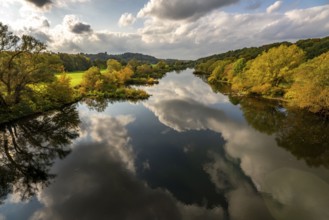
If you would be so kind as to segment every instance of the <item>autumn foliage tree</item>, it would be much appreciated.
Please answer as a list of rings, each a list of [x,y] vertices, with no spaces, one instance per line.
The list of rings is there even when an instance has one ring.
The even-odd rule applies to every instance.
[[[122,68],[122,66],[120,62],[114,59],[109,59],[107,62],[107,69],[109,72],[116,71],[120,71]]]
[[[329,113],[329,51],[303,64],[298,68],[294,72],[294,82],[292,86],[285,96],[288,99],[295,105],[309,110],[313,112],[320,113]]]
[[[116,86],[122,86],[131,78],[134,73],[131,66],[129,65],[123,67],[118,61],[111,59],[107,61],[108,66],[107,67],[107,71],[104,75],[108,81],[110,83]]]
[[[233,87],[235,89],[243,90],[249,93],[271,96],[279,96],[284,94],[286,88],[290,86],[291,82],[292,70],[300,65],[304,60],[305,55],[303,51],[295,45],[290,46],[282,45],[278,47],[270,49],[269,51],[263,53],[251,62],[249,69],[239,76],[237,78]],[[239,79],[240,77],[244,80]]]
[[[101,74],[100,69],[97,67],[91,67],[84,73],[82,81],[80,91],[83,93],[85,93],[93,91],[102,91],[104,86],[105,77]]]
[[[57,78],[51,83],[47,84],[45,93],[47,94],[49,101],[53,102],[59,105],[63,104],[64,103],[69,103],[73,101],[74,99],[74,89],[70,86],[71,80],[71,78],[65,74],[61,75]]]
[[[225,53],[199,59],[195,67],[195,74],[200,74],[205,75],[214,91],[221,91],[223,87],[223,82],[226,82],[230,93],[241,96],[260,96],[268,98],[283,99],[287,101],[293,106],[303,108],[316,113],[320,113],[329,114],[329,55],[328,48],[329,37],[321,39],[311,39],[299,41],[294,44],[285,42],[267,45],[257,48],[246,48],[234,51],[229,51]]]
[[[44,53],[46,46],[42,43],[31,36],[23,35],[22,37],[18,37],[8,30],[8,26],[4,25],[0,22],[0,106],[7,107],[19,104],[24,99],[28,99],[32,96],[34,92],[33,88],[41,83],[49,83],[55,80],[54,73],[60,70],[61,66],[50,54]]]

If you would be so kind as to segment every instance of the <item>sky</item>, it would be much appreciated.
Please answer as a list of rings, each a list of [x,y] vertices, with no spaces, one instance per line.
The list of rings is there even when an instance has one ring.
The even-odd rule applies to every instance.
[[[127,52],[143,53],[161,58],[194,59],[246,47],[259,46],[270,43],[284,41],[294,42],[299,39],[324,37],[329,35],[329,0],[285,0],[279,1],[269,0],[134,0],[0,0],[0,22],[9,26],[11,31],[18,35],[29,34],[47,44],[49,50],[55,52],[82,53],[93,53],[106,52],[110,54],[119,54]]]

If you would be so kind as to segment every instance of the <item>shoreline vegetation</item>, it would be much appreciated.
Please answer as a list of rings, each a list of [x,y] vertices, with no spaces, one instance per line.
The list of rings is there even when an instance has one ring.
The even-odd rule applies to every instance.
[[[313,113],[327,117],[329,114],[329,37],[319,39],[314,39],[300,40],[293,44],[288,42],[276,43],[260,47],[246,48],[215,55],[197,60],[196,62],[194,74],[202,77],[213,89],[218,91],[223,84],[229,87],[228,92],[231,96],[244,97],[261,97],[267,99],[278,100],[286,103],[290,108],[304,109]]]
[[[130,100],[135,101],[147,99],[150,95],[143,90],[131,87],[134,85],[150,85],[157,84],[159,79],[163,77],[169,71],[185,69],[191,63],[188,61],[182,61],[176,60],[167,64],[163,59],[154,64],[142,62],[138,60],[133,59],[126,63],[111,59],[102,62],[98,61],[92,65],[89,58],[81,54],[58,54],[46,51],[46,45],[30,36],[24,35],[20,37],[14,34],[8,30],[8,26],[4,25],[0,22],[0,124],[7,123],[26,116],[38,114],[51,110],[59,109],[67,105],[75,103],[83,99],[92,99]]]
[[[53,53],[46,50],[46,45],[30,36],[24,35],[20,37],[9,31],[7,26],[0,23],[0,124],[12,121],[23,117],[57,109],[84,99],[93,99],[129,100],[135,101],[147,99],[150,95],[144,91],[132,86],[143,85],[155,85],[167,72],[195,67],[194,73],[204,79],[215,91],[219,91],[223,84],[229,85],[226,94],[242,97],[250,96],[278,100],[296,108],[305,109],[316,114],[329,116],[329,38],[301,40],[294,43],[285,42],[237,50],[202,58],[195,61],[169,60],[160,60],[147,55],[127,53],[113,57],[104,53],[94,55]],[[103,57],[110,58],[106,60],[99,59]]]

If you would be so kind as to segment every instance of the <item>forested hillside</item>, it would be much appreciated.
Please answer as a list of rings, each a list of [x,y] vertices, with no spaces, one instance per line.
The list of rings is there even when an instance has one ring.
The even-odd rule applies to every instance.
[[[230,83],[232,92],[240,95],[263,96],[261,97],[281,99],[287,101],[293,106],[303,108],[316,113],[325,114],[329,114],[329,37],[320,39],[313,39],[301,40],[294,43],[284,42],[267,45],[259,47],[246,48],[211,56],[197,60],[195,68],[195,73],[205,75],[208,81],[213,87],[220,86],[221,83]]]
[[[104,70],[107,66],[106,62],[110,59],[115,59],[122,63],[127,63],[131,60],[134,60],[139,63],[154,64],[158,63],[160,60],[152,56],[145,55],[136,53],[126,53],[119,55],[113,55],[105,53],[91,54],[86,54],[80,53],[76,54],[58,53],[52,53],[53,59],[57,59],[64,67],[64,71],[68,72],[77,71],[84,71],[88,69],[93,66],[96,66]]]
[[[152,56],[142,54],[138,53],[126,53],[117,55],[109,54],[106,52],[102,53],[94,54],[84,54],[84,56],[88,57],[92,62],[95,65],[101,68],[107,67],[106,66],[106,61],[110,59],[114,59],[117,60],[122,63],[127,63],[131,60],[134,60],[140,63],[153,64],[155,64],[159,62],[160,60]]]

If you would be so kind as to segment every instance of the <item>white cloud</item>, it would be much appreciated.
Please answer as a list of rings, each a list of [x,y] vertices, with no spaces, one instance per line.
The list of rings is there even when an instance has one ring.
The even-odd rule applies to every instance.
[[[278,11],[281,7],[283,3],[283,1],[276,1],[276,2],[269,6],[266,10],[267,13],[272,13]]]
[[[328,208],[321,204],[329,204],[329,185],[320,178],[312,173],[290,168],[281,168],[267,175],[265,179],[266,180],[265,189],[269,194],[273,196],[273,200],[265,197],[265,201],[270,211],[276,219],[291,219],[291,216],[299,216],[295,219],[311,219],[326,220],[329,215]]]
[[[63,21],[57,25],[48,19],[48,14],[42,11],[37,11],[28,6],[24,1],[25,5],[18,8],[19,13],[10,12],[7,8],[0,8],[1,16],[5,18],[12,29],[18,33],[27,33],[47,42],[50,50],[73,53],[79,52],[96,53],[106,51],[110,53],[139,52],[152,55],[161,58],[170,58],[193,59],[213,54],[241,48],[261,45],[281,41],[293,41],[304,38],[323,37],[329,34],[329,5],[325,5],[316,7],[275,13],[229,13],[217,9],[205,12],[187,13],[184,18],[175,18],[174,14],[179,12],[179,6],[187,4],[186,1],[179,2],[152,0],[139,12],[138,30],[131,26],[130,33],[114,32],[107,28],[94,30],[91,24],[84,22],[76,15],[68,19],[71,15],[65,15]],[[120,19],[118,24],[122,26],[133,24],[136,18],[131,13],[124,13]],[[157,11],[175,11],[173,3],[177,4],[178,10],[168,15],[163,15],[165,19],[160,16]],[[7,7],[17,7],[20,1],[16,0],[12,3],[5,0]],[[194,0],[191,7],[199,4],[199,0]],[[70,4],[76,3],[82,0],[71,0]],[[209,0],[206,5],[216,4]],[[50,27],[44,26],[48,21]]]
[[[109,155],[109,157],[123,165],[126,169],[132,172],[135,172],[134,161],[134,155],[128,134],[128,133],[125,127],[130,123],[134,122],[135,118],[130,115],[122,115],[115,117],[108,116],[100,114],[96,114],[91,117],[90,115],[82,119],[83,123],[82,128],[87,130],[89,137],[85,138],[90,142],[105,145],[107,149],[105,152]],[[80,140],[81,142],[86,141],[84,140]],[[81,132],[85,133],[84,131]]]
[[[317,7],[297,10],[292,10],[285,13],[266,13],[240,14],[215,11],[195,21],[165,21],[156,17],[150,17],[145,20],[144,27],[140,28],[138,33],[142,36],[143,41],[150,43],[158,42],[176,45],[181,48],[181,52],[188,50],[190,54],[194,54],[197,57],[223,52],[228,50],[254,46],[280,41],[289,40],[293,41],[302,38],[323,37],[329,33],[329,5],[326,5]]]
[[[103,114],[89,112],[88,116],[83,114],[81,128],[82,130],[87,129],[88,135],[80,138],[76,142],[79,147],[75,148],[73,157],[69,157],[55,165],[54,171],[60,173],[52,184],[48,187],[40,188],[37,197],[42,206],[32,214],[31,219],[79,219],[83,218],[88,219],[102,219],[105,214],[108,219],[152,219],[154,218],[179,220],[217,219],[223,217],[223,210],[220,206],[209,209],[194,204],[188,205],[184,204],[176,199],[171,193],[166,190],[150,188],[147,183],[137,178],[132,167],[135,162],[135,156],[129,144],[129,138],[126,126],[134,121],[133,117],[129,115],[121,115],[115,117]]]
[[[120,25],[118,26],[125,27],[131,25],[136,21],[136,18],[130,13],[125,13],[123,14],[122,14],[120,18],[118,24]]]
[[[69,7],[71,5],[78,3],[83,3],[90,2],[90,0],[55,0],[54,3],[57,7]]]

